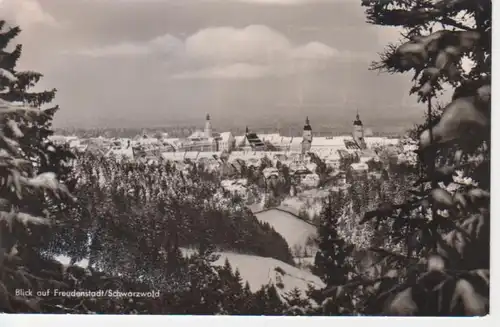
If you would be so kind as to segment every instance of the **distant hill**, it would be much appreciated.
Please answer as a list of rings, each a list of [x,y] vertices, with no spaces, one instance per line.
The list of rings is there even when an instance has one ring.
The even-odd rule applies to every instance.
[[[56,128],[54,130],[56,135],[75,135],[81,138],[91,138],[100,136],[110,138],[117,137],[128,138],[132,138],[138,135],[142,135],[146,134],[153,137],[162,133],[168,133],[169,137],[186,137],[196,130],[201,128],[200,126],[192,125],[188,126],[158,127],[158,128],[149,127],[123,128]],[[413,127],[414,122],[397,122],[376,125],[372,124],[366,126],[367,136],[390,137],[396,137],[400,136]],[[279,133],[284,136],[302,136],[303,123],[299,122],[297,123],[283,126],[279,129],[275,127],[262,125],[254,125],[249,127],[251,131],[260,134]],[[313,136],[336,136],[350,134],[352,130],[349,122],[342,126],[316,125],[313,126]],[[218,126],[214,123],[214,132],[221,132],[230,131],[235,135],[243,135],[247,126]]]

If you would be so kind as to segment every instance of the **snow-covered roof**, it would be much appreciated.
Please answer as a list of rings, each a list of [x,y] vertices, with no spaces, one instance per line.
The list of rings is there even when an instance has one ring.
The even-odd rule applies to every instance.
[[[359,163],[354,163],[349,166],[354,170],[359,171],[364,171],[369,169],[368,165],[365,163],[361,163],[361,162]]]
[[[194,132],[187,138],[190,139],[205,139],[207,138],[206,134],[202,131],[200,130],[198,130]]]
[[[113,156],[117,158],[120,158],[125,157],[131,159],[134,157],[133,151],[132,147],[120,147],[122,148],[115,147],[108,151],[107,155],[109,156]]]
[[[162,158],[166,160],[175,161],[183,161],[184,159],[197,160],[205,159],[216,160],[215,156],[216,157],[220,159],[222,152],[189,151],[183,152],[185,151],[178,151],[176,152],[165,152],[161,153]]]
[[[335,136],[333,137],[313,137],[312,144],[311,142],[311,147],[319,147],[317,146],[326,147],[341,148],[345,148],[345,144],[344,139],[349,138],[351,137],[349,136]]]
[[[365,142],[369,148],[370,147],[376,145],[397,145],[400,141],[401,140],[397,138],[379,137],[365,137]]]
[[[70,147],[75,147],[80,145],[80,140],[78,139],[73,139],[68,141]]]
[[[148,137],[145,138],[140,138],[136,140],[135,139],[136,143],[141,144],[145,144],[143,145],[150,144],[157,144],[161,141],[156,138]],[[124,141],[128,141],[128,139],[119,139],[123,142]]]
[[[317,167],[318,166],[314,163],[308,163],[307,165],[306,163],[306,168],[311,171],[315,171]]]
[[[182,143],[180,139],[175,138],[172,138],[168,139],[163,139],[162,142],[162,146],[167,147],[167,148],[170,147],[174,150],[175,150],[179,149],[182,145]]]
[[[263,174],[265,178],[268,178],[272,176],[279,176],[279,172],[276,168],[268,167],[270,168],[266,168],[263,170]]]
[[[161,155],[163,159],[170,161],[174,161],[181,162],[184,160],[184,152],[163,152]]]
[[[188,159],[193,161],[197,159],[200,153],[201,152],[196,152],[188,151],[190,152],[185,152],[184,155],[184,159]]]
[[[238,136],[234,136],[235,141],[237,145],[241,144],[243,143],[245,139],[245,135],[236,135]]]
[[[283,136],[282,136],[278,133],[274,133],[270,134],[260,134],[258,135],[261,140],[265,142],[268,142],[274,145],[282,144],[283,142]]]
[[[304,178],[304,180],[311,180],[315,181],[319,180],[319,175],[315,173],[310,173],[312,174],[307,174]]]
[[[199,152],[198,156],[198,160],[201,159],[205,158],[208,159],[214,159],[214,161],[216,156],[216,158],[220,158],[221,154],[221,152]]]
[[[48,137],[49,140],[55,143],[64,143],[69,142],[73,140],[77,140],[79,138],[76,136],[72,136],[56,135],[52,135]]]
[[[219,134],[219,136],[222,142],[228,142],[233,136],[231,132],[223,132]]]

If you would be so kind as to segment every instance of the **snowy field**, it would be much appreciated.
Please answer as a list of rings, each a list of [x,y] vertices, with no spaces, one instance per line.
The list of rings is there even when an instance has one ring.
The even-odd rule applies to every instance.
[[[248,282],[253,293],[258,290],[264,285],[273,284],[277,286],[278,292],[282,295],[296,288],[304,293],[308,288],[308,284],[316,288],[323,288],[325,285],[320,278],[307,271],[292,266],[277,259],[257,256],[225,252],[217,252],[216,254],[220,256],[214,265],[222,266],[227,258],[234,270],[238,269],[243,280]],[[182,249],[183,255],[189,255],[195,251],[187,249]]]
[[[296,288],[305,293],[309,285],[319,288],[325,287],[324,283],[316,276],[307,271],[299,269],[276,259],[248,255],[229,253],[221,253],[221,256],[216,263],[222,265],[227,257],[234,270],[238,268],[243,279],[249,282],[250,287],[252,291],[257,291],[263,285],[270,283],[277,284],[282,283],[283,287],[278,287],[279,292],[283,294]]]
[[[305,247],[309,237],[314,237],[316,234],[316,227],[307,223],[291,214],[277,209],[270,209],[272,210],[265,211],[255,214],[255,215],[260,222],[265,222],[271,225],[286,241],[291,249],[295,247]]]

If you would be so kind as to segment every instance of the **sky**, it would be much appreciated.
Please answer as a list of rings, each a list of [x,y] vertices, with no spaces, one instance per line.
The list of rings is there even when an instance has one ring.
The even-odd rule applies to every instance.
[[[374,26],[367,23],[359,0],[0,0],[0,12],[10,25],[18,24],[23,30],[15,42],[23,44],[23,55],[19,63],[19,70],[34,70],[45,74],[37,88],[58,89],[55,103],[61,107],[54,121],[56,127],[156,127],[177,124],[203,124],[206,113],[210,113],[214,128],[241,125],[285,125],[290,122],[303,121],[308,115],[313,126],[334,126],[351,124],[358,110],[366,125],[412,125],[412,121],[421,117],[424,109],[408,93],[411,86],[408,76],[382,74],[368,70],[370,62],[377,59],[384,46],[399,39],[399,32],[396,28]]]

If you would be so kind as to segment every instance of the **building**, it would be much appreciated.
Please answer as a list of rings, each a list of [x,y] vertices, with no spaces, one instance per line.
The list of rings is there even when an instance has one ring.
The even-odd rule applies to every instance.
[[[344,145],[346,150],[361,150],[361,148],[359,144],[353,139],[344,139]]]
[[[358,114],[357,112],[356,119],[353,123],[353,136],[354,142],[358,145],[361,150],[366,149],[366,145],[364,137],[364,128],[359,116],[359,112]]]
[[[262,172],[263,174],[266,179],[270,179],[272,177],[278,178],[279,177],[279,173],[278,169],[271,167],[267,167],[269,168],[265,168]]]
[[[111,145],[110,148],[106,154],[106,156],[111,157],[113,157],[119,160],[123,159],[127,159],[132,160],[136,157],[130,140],[123,140],[117,139],[119,140],[114,140]]]
[[[248,127],[246,127],[245,137],[243,139],[241,143],[237,145],[237,147],[244,151],[261,151],[265,150],[265,145],[261,139],[260,139],[256,133],[250,132],[249,131]]]
[[[205,126],[204,131],[206,138],[212,138],[212,129],[211,125],[210,116],[208,113],[206,116]]]
[[[315,173],[311,173],[309,174],[304,175],[306,176],[301,176],[300,184],[307,187],[314,188],[318,186],[319,186],[320,180],[319,175],[318,175]]]
[[[367,163],[359,162],[361,163],[353,163],[350,165],[350,169],[355,172],[361,172],[368,171],[369,169],[369,167]]]
[[[312,130],[308,117],[306,117],[306,122],[304,126],[301,147],[301,151],[302,155],[303,155],[310,151],[312,143],[313,136],[312,135]]]
[[[210,116],[211,115],[207,114],[204,129],[203,131],[197,130],[190,135],[187,139],[180,142],[180,147],[176,150],[181,151],[217,151],[219,139],[214,137],[211,125]]]
[[[223,132],[219,134],[220,139],[219,142],[219,151],[225,151],[230,152],[233,150],[235,143],[235,139],[232,133],[230,132]]]
[[[307,175],[313,173],[304,166],[300,166],[295,169],[291,170],[293,171],[292,175],[296,182],[300,183],[303,179],[305,179]]]

